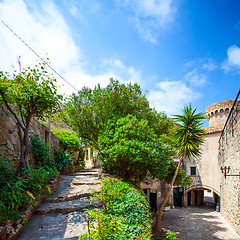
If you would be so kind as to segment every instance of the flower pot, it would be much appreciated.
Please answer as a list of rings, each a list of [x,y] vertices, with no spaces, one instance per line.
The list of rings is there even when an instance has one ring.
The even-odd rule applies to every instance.
[[[164,211],[169,211],[170,210],[170,206],[165,206],[164,209]]]

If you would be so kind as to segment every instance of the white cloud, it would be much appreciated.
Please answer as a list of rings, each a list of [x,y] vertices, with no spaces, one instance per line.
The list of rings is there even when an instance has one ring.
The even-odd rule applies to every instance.
[[[171,115],[180,113],[183,106],[190,103],[195,99],[199,97],[199,94],[193,91],[191,88],[187,87],[185,83],[181,81],[163,81],[156,84],[156,88],[160,89],[158,90],[152,90],[149,92],[149,96],[148,98],[150,102],[150,105],[155,107],[158,111],[162,111],[166,112],[169,116]]]
[[[196,86],[200,86],[204,85],[207,81],[207,76],[205,74],[199,73],[198,74],[197,69],[195,69],[191,71],[186,74],[185,73],[184,79],[190,83],[191,85]]]
[[[77,5],[72,5],[69,9],[70,12],[72,16],[76,17],[78,12],[78,10],[76,6]]]
[[[202,68],[205,69],[209,71],[213,71],[213,70],[217,69],[217,66],[212,59],[209,59],[208,62],[203,64]]]
[[[173,4],[173,0],[122,0],[124,1],[118,0],[118,3],[129,9],[131,13],[129,18],[130,22],[136,27],[141,37],[150,42],[155,43],[157,42],[158,35],[160,30],[165,28],[169,23],[173,21],[176,13],[176,8]]]
[[[141,82],[142,76],[140,71],[136,71],[132,66],[127,66],[122,63],[119,59],[104,59],[101,68],[102,68],[102,72],[101,72],[97,75],[90,75],[86,73],[80,69],[76,68],[69,69],[69,71],[63,76],[67,79],[70,79],[72,83],[73,81],[77,87],[77,89],[81,89],[83,86],[92,88],[99,83],[102,87],[105,87],[109,82],[110,78],[113,78],[119,80],[120,82],[127,83],[131,82],[134,83],[136,82],[139,83]],[[67,88],[68,89],[67,93],[72,91],[71,87],[65,84],[63,88],[65,92]]]
[[[0,14],[2,19],[15,32],[41,56],[46,57],[46,53],[51,59],[52,65],[60,72],[71,67],[75,63],[80,61],[80,55],[81,57],[80,49],[75,44],[72,38],[71,32],[60,13],[59,13],[51,2],[47,2],[43,5],[30,11],[22,0],[4,0],[0,5]],[[24,66],[27,66],[38,60],[37,56],[32,53],[20,40],[1,23],[0,28],[0,38],[2,43],[0,46],[1,57],[0,58],[0,63],[2,68],[8,68],[16,62],[17,56],[21,56]]]
[[[227,60],[223,63],[223,69],[227,72],[231,70],[235,70],[239,71],[240,67],[240,48],[235,45],[231,45],[233,46],[230,46],[227,52],[227,56],[228,56]]]
[[[76,44],[73,39],[70,27],[66,23],[63,17],[54,4],[50,1],[39,1],[37,6],[31,5],[31,11],[23,0],[4,0],[0,5],[0,13],[1,19],[5,22],[27,43],[42,57],[46,57],[46,53],[50,59],[52,67],[58,72],[70,83],[76,88],[80,89],[85,86],[93,87],[99,83],[103,86],[106,86],[110,77],[123,81],[140,81],[141,77],[141,73],[137,71],[131,66],[127,66],[118,59],[112,59],[104,60],[102,68],[97,75],[93,75],[89,74],[84,67],[85,63],[81,54],[81,50]],[[40,61],[37,56],[30,51],[16,36],[0,22],[0,62],[1,70],[8,71],[12,70],[11,66],[14,65],[17,67],[17,57],[21,56],[23,67],[33,66]],[[70,86],[57,76],[55,76],[58,80],[58,85],[65,84],[60,90],[61,93],[71,94],[73,90]],[[73,14],[77,9],[72,9]],[[96,5],[94,10],[98,11]],[[46,70],[51,73],[50,69]]]

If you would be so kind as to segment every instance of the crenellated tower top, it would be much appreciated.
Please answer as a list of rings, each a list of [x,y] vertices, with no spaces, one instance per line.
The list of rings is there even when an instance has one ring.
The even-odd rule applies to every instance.
[[[213,104],[206,108],[206,115],[209,122],[209,127],[218,127],[223,128],[228,117],[230,111],[233,105],[234,101],[235,100],[227,100],[229,101],[224,101]]]

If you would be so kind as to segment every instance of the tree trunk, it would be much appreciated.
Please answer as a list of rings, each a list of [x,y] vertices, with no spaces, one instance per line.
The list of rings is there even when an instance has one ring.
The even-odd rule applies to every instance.
[[[161,231],[161,220],[164,207],[166,203],[171,192],[171,190],[174,184],[176,178],[178,174],[179,170],[181,167],[183,160],[184,159],[186,155],[186,151],[184,151],[182,155],[179,163],[176,170],[170,185],[169,188],[169,189],[165,198],[160,208],[159,209],[157,219],[155,226],[155,230],[159,232]]]
[[[25,168],[29,169],[29,164],[28,157],[30,150],[29,137],[28,133],[29,135],[29,127],[25,129],[23,133],[23,138],[21,142],[21,147],[20,164],[20,168]]]

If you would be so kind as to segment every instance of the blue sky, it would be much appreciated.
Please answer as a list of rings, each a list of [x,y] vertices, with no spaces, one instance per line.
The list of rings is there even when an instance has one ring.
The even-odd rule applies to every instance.
[[[240,85],[240,0],[105,0],[35,0],[2,0],[0,4],[0,18],[7,24],[41,56],[50,58],[51,66],[79,90],[84,86],[92,87],[99,82],[103,87],[109,82],[109,78],[113,77],[123,82],[136,82],[141,85],[143,90],[148,91],[147,96],[152,107],[160,111],[164,111],[169,115],[179,113],[184,105],[190,103],[200,111],[204,111],[207,106],[223,100],[235,99]],[[12,64],[18,69],[17,56],[21,56],[23,68],[36,63],[37,57],[23,44],[0,22],[0,69],[10,71]],[[65,84],[59,91],[69,94],[74,90]],[[58,84],[62,85],[63,81],[58,78]]]

